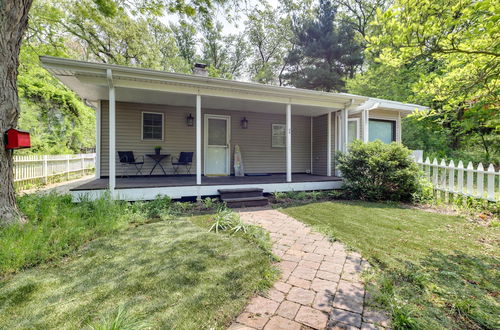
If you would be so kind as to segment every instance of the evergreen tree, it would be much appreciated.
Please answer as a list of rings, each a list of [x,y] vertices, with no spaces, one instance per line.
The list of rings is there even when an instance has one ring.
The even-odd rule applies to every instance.
[[[311,18],[306,18],[301,22],[296,22],[294,31],[295,37],[295,48],[289,52],[288,57],[290,68],[286,76],[290,84],[296,87],[327,91],[343,91],[345,86],[345,78],[352,77],[363,61],[361,43],[356,38],[356,34],[351,24],[345,21],[337,19],[337,7],[328,0],[321,0],[315,16]]]

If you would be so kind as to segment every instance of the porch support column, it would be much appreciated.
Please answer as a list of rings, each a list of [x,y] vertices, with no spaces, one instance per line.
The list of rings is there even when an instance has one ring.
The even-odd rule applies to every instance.
[[[286,181],[288,182],[292,182],[292,165],[291,144],[291,104],[289,103],[286,107]]]
[[[349,109],[345,108],[341,110],[341,123],[340,127],[341,137],[341,146],[340,150],[343,152],[347,151],[348,131],[348,110]]]
[[[115,132],[116,128],[115,88],[113,84],[112,70],[107,68],[107,75],[109,90],[109,189],[111,193],[111,198],[114,198],[114,193],[116,185],[116,164],[115,160],[116,146],[116,136]]]
[[[201,185],[201,160],[202,156],[201,147],[201,135],[202,131],[201,124],[202,123],[201,116],[201,95],[197,94],[199,95],[196,95],[196,183],[197,185]]]
[[[99,179],[101,175],[101,100],[99,100],[98,103],[96,110],[95,117],[96,115],[96,146],[95,151],[96,155],[95,162],[95,179]]]
[[[332,168],[331,165],[332,161],[331,156],[332,150],[331,139],[332,141],[331,120],[331,112],[328,112],[327,117],[327,176],[331,176],[332,172]]]
[[[369,141],[369,111],[367,110],[363,110],[361,114],[362,114],[362,118],[363,136],[363,142],[366,143]]]

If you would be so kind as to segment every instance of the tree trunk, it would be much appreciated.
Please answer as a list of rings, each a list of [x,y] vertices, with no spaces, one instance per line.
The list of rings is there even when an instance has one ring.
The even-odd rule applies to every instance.
[[[24,31],[27,29],[28,13],[33,0],[0,0],[0,225],[4,225],[18,221],[21,221],[16,204],[13,182],[13,165],[12,152],[5,150],[5,131],[16,126],[19,114],[19,108],[17,90],[17,79],[20,47]]]

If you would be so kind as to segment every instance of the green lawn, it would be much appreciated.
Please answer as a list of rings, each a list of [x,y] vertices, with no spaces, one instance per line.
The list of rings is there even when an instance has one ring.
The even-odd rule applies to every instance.
[[[358,251],[374,265],[375,274],[368,277],[371,282],[369,289],[375,298],[371,303],[384,307],[392,312],[394,327],[399,328],[437,329],[442,328],[498,328],[500,324],[500,294],[499,249],[500,228],[496,226],[485,226],[472,223],[461,217],[434,213],[387,204],[360,202],[322,202],[286,208],[282,211],[332,236]]]
[[[65,260],[38,266],[13,275],[8,275],[0,280],[0,327],[9,329],[32,328],[80,328],[88,326],[98,327],[118,316],[118,320],[133,328],[144,326],[152,328],[179,329],[223,328],[239,313],[251,295],[270,286],[275,276],[269,255],[254,242],[237,235],[208,233],[209,215],[181,220],[162,221],[127,229],[92,241]]]

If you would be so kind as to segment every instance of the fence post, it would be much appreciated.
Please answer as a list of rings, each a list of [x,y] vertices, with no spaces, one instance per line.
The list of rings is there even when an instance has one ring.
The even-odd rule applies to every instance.
[[[446,185],[447,179],[446,181],[447,173],[446,166],[447,168],[446,162],[443,158],[440,164],[440,167],[442,172],[441,173],[440,187],[445,191],[446,191]]]
[[[473,196],[474,195],[473,186],[474,170],[472,162],[469,162],[467,168],[467,193],[469,196]]]
[[[66,155],[66,165],[67,179],[69,182],[70,176],[70,155]]]
[[[432,182],[434,186],[434,188],[437,188],[438,182],[438,163],[436,158],[435,157],[432,163]]]
[[[464,171],[463,162],[461,161],[460,160],[457,166],[458,167],[457,176],[458,193],[463,194],[464,190],[463,183],[464,183],[463,178],[464,180]]]
[[[85,168],[84,163],[85,161],[84,154],[80,154],[80,160],[82,175],[83,177],[85,174]]]
[[[48,166],[47,155],[44,155],[43,158],[43,183],[46,184],[47,184],[48,180]]]
[[[455,191],[455,167],[454,162],[452,159],[449,164],[449,191],[450,193],[454,193]]]
[[[427,157],[424,164],[424,170],[425,176],[427,180],[430,180],[430,161],[429,157]]]
[[[488,200],[493,201],[495,200],[495,188],[494,190],[495,184],[495,171],[493,166],[494,165],[490,163],[490,164],[487,171],[488,172],[487,177],[487,184]]]
[[[483,197],[484,185],[484,168],[482,164],[483,163],[479,163],[477,169],[477,197],[481,198]]]

